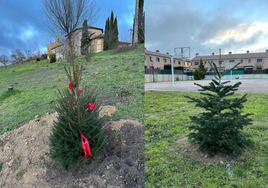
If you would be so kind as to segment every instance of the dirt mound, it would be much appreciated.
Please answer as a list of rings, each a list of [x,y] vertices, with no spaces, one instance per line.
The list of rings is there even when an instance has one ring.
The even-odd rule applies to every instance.
[[[105,134],[108,136],[107,140],[106,153],[95,157],[97,160],[90,164],[84,164],[73,170],[65,170],[54,161],[48,157],[50,150],[48,137],[51,131],[53,124],[53,120],[56,120],[57,113],[52,114],[48,114],[44,117],[33,120],[18,129],[4,133],[0,138],[0,163],[3,162],[2,170],[0,172],[1,179],[0,186],[5,188],[14,187],[26,188],[31,187],[98,187],[122,188],[120,187],[144,187],[144,127],[141,122],[126,120],[114,121],[106,119],[104,123]],[[111,106],[104,106],[99,116],[110,115],[117,109]]]
[[[194,145],[190,143],[189,143],[188,139],[189,138],[184,135],[182,135],[182,137],[178,140],[175,142],[177,143],[179,147],[175,149],[176,153],[180,153],[187,156],[188,157],[193,160],[198,161],[206,165],[215,165],[219,163],[223,164],[227,164],[236,163],[236,161],[245,159],[247,156],[251,154],[249,148],[247,148],[239,155],[224,156],[219,154],[212,156],[211,156],[204,152],[200,151],[198,145]],[[174,150],[174,149],[170,149],[173,150]]]

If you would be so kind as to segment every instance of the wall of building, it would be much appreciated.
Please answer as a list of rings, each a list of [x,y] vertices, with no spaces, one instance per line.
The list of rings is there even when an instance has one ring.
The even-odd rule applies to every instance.
[[[223,77],[221,78],[224,80],[234,80],[239,77],[240,78],[236,80],[243,79],[268,79],[268,74],[246,74],[248,75],[242,74],[244,75],[226,75]],[[171,74],[167,75],[163,74],[154,74],[155,82],[159,82],[172,81],[172,76]],[[193,77],[194,76],[180,75],[174,75],[174,79],[175,81],[177,76],[178,77],[180,81],[185,80],[194,80]],[[145,82],[153,82],[153,75],[151,74],[146,74],[145,77]],[[211,80],[215,78],[213,75],[206,75],[205,80]]]
[[[268,58],[250,58],[250,60],[249,62],[249,58],[242,58],[240,59],[222,59],[223,63],[221,65],[221,69],[224,70],[229,70],[228,64],[230,63],[230,60],[234,60],[234,65],[236,65],[238,63],[243,62],[237,67],[240,68],[249,67],[253,67],[253,70],[256,70],[258,66],[262,66],[262,69],[267,69],[268,67]],[[203,59],[203,62],[205,66],[205,68],[210,69],[210,64],[209,66],[208,60]],[[192,62],[193,70],[197,68],[200,65],[196,65],[195,62],[199,62],[200,64],[200,61],[195,61],[193,60]],[[219,60],[217,59],[213,60],[210,60],[210,62],[213,61],[218,67],[218,64]],[[262,59],[262,63],[258,63],[257,60],[258,59]]]
[[[52,52],[52,48],[53,48],[61,44],[60,40],[60,36],[57,35],[55,38],[55,42],[53,44],[51,40],[49,45],[47,45],[47,54],[48,54],[47,58],[49,59],[49,54],[53,53]]]
[[[145,54],[145,66],[150,67],[152,66],[151,62],[152,59],[154,68],[157,68],[164,69],[164,65],[168,65],[172,64],[170,62],[171,59],[167,57],[155,56],[156,55]],[[157,58],[159,58],[159,62],[158,63]],[[166,62],[164,62],[164,59],[166,59]],[[151,60],[150,59],[151,56]]]

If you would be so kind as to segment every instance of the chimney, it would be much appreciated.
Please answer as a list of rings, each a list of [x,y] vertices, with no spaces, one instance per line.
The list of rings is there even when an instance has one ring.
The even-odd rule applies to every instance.
[[[165,53],[169,55],[169,52],[167,52]]]
[[[249,53],[249,51],[246,52]]]
[[[233,53],[231,52],[229,52],[229,55]]]
[[[214,55],[214,53],[211,54]]]
[[[157,50],[155,51],[159,53],[159,50]]]
[[[199,56],[199,53],[196,53],[196,56]]]

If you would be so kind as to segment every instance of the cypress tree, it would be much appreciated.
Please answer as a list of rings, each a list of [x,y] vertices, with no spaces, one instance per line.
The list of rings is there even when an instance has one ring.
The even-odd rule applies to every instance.
[[[105,30],[105,34],[106,36],[109,30],[109,16],[107,20],[106,19]],[[108,50],[108,43],[106,38],[104,38],[104,51]]]
[[[60,165],[66,169],[71,169],[75,167],[83,161],[90,163],[93,161],[95,155],[105,152],[106,138],[103,134],[103,118],[99,118],[100,104],[96,99],[98,94],[95,88],[85,86],[84,90],[79,90],[79,83],[81,79],[83,67],[79,68],[77,64],[75,69],[73,65],[73,78],[70,69],[68,71],[64,66],[69,82],[69,88],[63,89],[61,92],[58,88],[59,95],[58,100],[58,105],[54,108],[58,114],[57,121],[54,121],[51,135],[49,137],[51,152],[50,154],[51,158],[56,160]]]
[[[109,48],[113,48],[114,46],[114,30],[115,32],[114,23],[114,18],[113,11],[111,11],[110,24],[109,32],[110,30],[109,34],[110,36],[108,37],[111,37],[109,41],[111,43],[108,44]]]
[[[114,21],[113,28],[114,26],[114,32],[113,43],[113,45],[114,43],[113,48],[116,48],[118,44],[118,35],[119,35],[117,23],[117,16]]]
[[[205,79],[206,72],[207,70],[204,65],[202,58],[200,58],[199,71],[200,69],[200,77],[201,79]]]
[[[81,55],[85,55],[85,51],[89,48],[86,47],[90,44],[90,35],[89,37],[88,32],[87,28],[88,30],[87,20],[85,19],[83,23],[82,31],[81,46],[81,50],[80,48],[81,54]]]
[[[219,73],[215,63],[209,63],[214,71],[216,79],[212,79],[212,82],[206,87],[196,83],[194,84],[202,88],[198,91],[210,91],[199,93],[204,97],[196,98],[185,96],[185,97],[190,99],[190,102],[196,102],[196,107],[204,108],[205,111],[195,116],[191,116],[190,118],[193,124],[189,128],[190,132],[188,136],[189,140],[190,141],[198,144],[201,150],[203,150],[213,155],[217,153],[230,154],[238,154],[242,152],[243,148],[252,143],[248,138],[249,136],[242,133],[243,127],[251,124],[252,120],[248,116],[252,114],[246,114],[242,115],[241,112],[243,108],[243,103],[247,101],[246,94],[239,98],[231,97],[242,83],[240,82],[233,85],[227,85],[231,81],[221,82],[221,78],[230,71],[223,74]],[[238,65],[237,64],[233,69]]]

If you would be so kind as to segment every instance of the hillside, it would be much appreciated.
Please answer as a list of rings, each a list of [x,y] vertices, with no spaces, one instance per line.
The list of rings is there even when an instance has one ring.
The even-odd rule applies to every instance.
[[[47,112],[50,114],[55,112],[54,108],[57,103],[57,88],[61,89],[66,88],[69,82],[63,66],[70,67],[70,63],[63,60],[50,64],[48,60],[44,60],[39,62],[32,61],[0,68],[0,130],[2,135],[5,132],[19,127],[27,123],[37,115],[42,118]],[[118,110],[110,118],[114,120],[121,119],[139,120],[143,122],[144,112],[144,44],[138,46],[136,50],[114,54],[112,50],[95,54],[90,62],[86,63],[82,55],[75,59],[75,65],[83,65],[84,69],[81,83],[82,89],[86,84],[95,87],[99,92],[99,100],[101,100],[103,105],[109,105],[116,106]],[[13,87],[15,91],[11,93],[7,91],[7,87]]]

